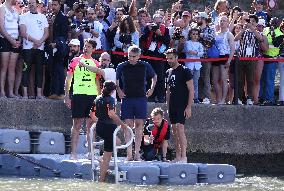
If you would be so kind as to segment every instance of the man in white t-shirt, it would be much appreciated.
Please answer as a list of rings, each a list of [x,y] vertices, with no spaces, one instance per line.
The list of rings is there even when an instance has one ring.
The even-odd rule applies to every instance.
[[[106,52],[103,52],[100,57],[99,59],[100,63],[100,68],[104,70],[105,73],[104,78],[103,80],[105,81],[109,81],[109,80],[114,82],[115,84],[116,82],[116,73],[115,69],[111,65],[111,59],[110,55]],[[116,101],[116,90],[112,95],[115,99]]]
[[[90,38],[96,41],[97,45],[96,50],[98,50],[102,48],[102,46],[100,38],[103,28],[103,26],[100,22],[96,20],[97,16],[95,11],[94,8],[88,8],[87,11],[88,24],[88,29],[83,31],[82,34],[84,40]]]
[[[28,6],[30,11],[20,16],[20,22],[19,20],[20,28],[20,33],[23,38],[23,56],[24,60],[23,73],[23,81],[22,79],[23,87],[23,97],[25,98],[29,97],[27,91],[29,83],[29,74],[31,70],[31,66],[34,65],[35,67],[35,81],[37,89],[37,94],[36,99],[43,99],[42,90],[43,71],[44,55],[45,57],[44,48],[44,44],[48,36],[48,24],[46,16],[42,14],[37,12],[37,0],[28,0]]]

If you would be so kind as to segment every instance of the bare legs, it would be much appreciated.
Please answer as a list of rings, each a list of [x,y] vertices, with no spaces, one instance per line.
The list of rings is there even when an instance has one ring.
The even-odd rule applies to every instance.
[[[173,133],[174,137],[174,140],[176,152],[176,157],[174,161],[177,162],[187,162],[186,149],[187,151],[187,141],[184,130],[184,125],[179,123],[175,124],[172,124]]]
[[[142,119],[134,119],[136,120],[130,119],[126,119],[125,122],[128,126],[132,128],[134,127],[135,137],[135,152],[134,159],[137,160],[141,160],[140,155],[140,150],[142,138],[143,130],[144,120]],[[127,158],[128,160],[132,160],[132,148],[130,145],[127,149]],[[130,134],[126,129],[125,134],[125,138],[127,142],[130,140]]]
[[[264,63],[263,61],[259,61],[253,66],[255,66],[254,69],[254,77],[253,94],[253,100],[256,105],[258,102],[259,93],[260,89],[260,81],[263,68]]]
[[[213,81],[214,89],[216,96],[216,103],[219,104],[224,104],[227,94],[228,90],[227,75],[227,68],[223,65],[219,65],[221,66],[213,66],[212,69]]]
[[[15,96],[19,96],[19,90],[21,83],[22,78],[23,64],[23,59],[18,59],[16,66],[16,70],[15,73],[16,71],[15,81],[14,90],[14,94]]]
[[[108,168],[109,168],[109,163],[111,159],[112,155],[112,152],[108,152],[104,151],[101,162],[100,163],[100,173],[99,182],[104,182],[106,177]]]
[[[18,53],[6,52],[2,52],[1,54],[1,58],[0,77],[0,97],[4,97],[6,95],[5,92],[5,87],[6,77],[8,80],[8,89],[7,96],[11,98],[13,98],[15,97],[14,93],[15,77],[15,70],[18,57]]]
[[[80,131],[81,127],[81,124],[83,120],[83,118],[74,118],[73,121],[73,125],[71,131],[71,156],[70,158],[74,160],[77,160],[77,147],[79,136]]]

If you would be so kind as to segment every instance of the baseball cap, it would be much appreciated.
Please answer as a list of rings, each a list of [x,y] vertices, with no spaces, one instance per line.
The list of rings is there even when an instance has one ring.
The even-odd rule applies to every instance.
[[[198,16],[202,18],[208,19],[208,14],[204,12],[200,12],[199,11]]]
[[[77,39],[72,39],[69,43],[69,45],[73,45],[80,46],[80,41]]]
[[[188,11],[183,11],[182,16],[191,16],[190,12]]]
[[[262,26],[266,27],[266,23],[264,19],[259,19],[258,25],[262,25]]]
[[[264,5],[265,3],[265,1],[263,0],[256,0],[256,2],[255,0],[256,4],[260,4]]]

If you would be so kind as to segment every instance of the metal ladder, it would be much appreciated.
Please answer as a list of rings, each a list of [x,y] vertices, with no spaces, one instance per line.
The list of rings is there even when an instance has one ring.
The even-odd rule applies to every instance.
[[[131,145],[133,142],[134,138],[134,134],[131,128],[127,126],[127,130],[130,132],[131,136],[130,140],[124,145],[117,146],[116,143],[116,138],[117,134],[121,129],[120,125],[119,127],[116,128],[113,134],[113,149],[114,161],[114,165],[115,183],[117,184],[119,181],[120,173],[119,175],[118,168],[118,160],[117,153],[118,149],[124,149]],[[91,163],[92,177],[94,182],[96,178],[95,176],[95,172],[96,168],[95,163],[95,153],[94,146],[101,145],[105,144],[104,143],[104,141],[94,142],[93,138],[94,130],[95,132],[96,123],[94,123],[91,128],[90,131],[90,140],[92,144],[91,145]],[[126,175],[124,174],[123,176],[125,177]]]

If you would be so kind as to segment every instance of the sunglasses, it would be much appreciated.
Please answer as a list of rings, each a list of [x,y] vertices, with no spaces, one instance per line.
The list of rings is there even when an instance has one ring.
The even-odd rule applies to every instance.
[[[191,35],[199,35],[199,33],[191,33]]]

